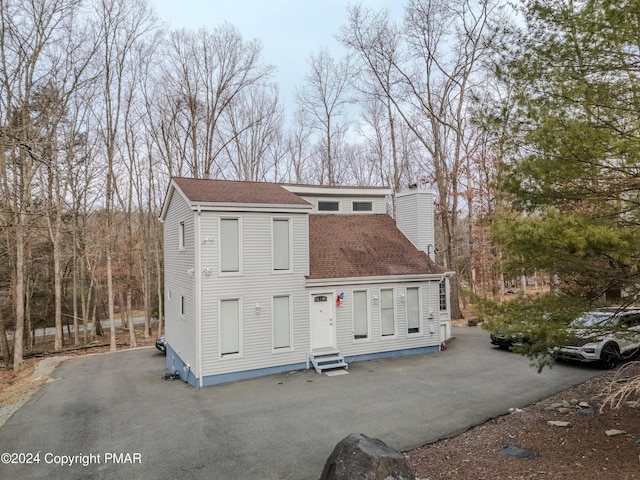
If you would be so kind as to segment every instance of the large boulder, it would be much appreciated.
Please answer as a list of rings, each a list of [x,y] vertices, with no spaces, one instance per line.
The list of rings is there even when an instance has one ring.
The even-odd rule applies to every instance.
[[[327,460],[322,473],[321,480],[415,480],[415,477],[403,455],[390,447],[380,440],[368,437],[362,434],[350,434],[338,443]]]

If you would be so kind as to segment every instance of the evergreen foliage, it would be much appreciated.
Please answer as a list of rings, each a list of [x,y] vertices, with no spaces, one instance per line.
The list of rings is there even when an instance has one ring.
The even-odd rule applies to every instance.
[[[603,1],[537,0],[527,2],[523,12],[527,27],[513,33],[512,49],[507,50],[497,71],[504,84],[515,92],[516,105],[506,124],[511,144],[511,157],[505,161],[501,177],[502,212],[494,222],[494,237],[505,251],[509,271],[517,273],[545,270],[557,280],[561,292],[590,299],[605,298],[616,302],[622,292],[632,299],[638,291],[640,250],[639,222],[640,176],[640,1]]]

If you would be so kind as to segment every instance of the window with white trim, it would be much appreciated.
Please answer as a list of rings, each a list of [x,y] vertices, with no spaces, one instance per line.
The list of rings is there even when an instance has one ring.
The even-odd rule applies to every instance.
[[[290,218],[274,218],[272,230],[273,231],[272,240],[273,271],[287,271],[291,270],[291,249]]]
[[[443,279],[439,284],[439,307],[440,311],[446,311],[447,309],[447,295],[446,280]]]
[[[240,299],[220,300],[220,352],[221,356],[237,354],[240,353]]]
[[[420,291],[419,287],[411,287],[406,289],[406,298],[407,320],[407,333],[409,334],[420,333]]]
[[[285,296],[273,296],[273,349],[287,349],[291,348],[291,316],[290,295]]]
[[[391,336],[395,335],[395,314],[394,289],[381,289],[380,294],[381,327],[381,336]]]
[[[358,340],[367,339],[369,336],[369,326],[368,303],[368,291],[353,291],[353,324],[354,340]]]
[[[185,226],[184,222],[180,222],[179,224],[178,239],[178,246],[179,250],[184,250],[185,248]]]
[[[240,272],[240,222],[238,218],[223,218],[220,219],[220,271],[224,273]]]
[[[371,201],[353,201],[352,204],[352,209],[354,212],[359,211],[365,211],[370,212],[373,210]]]
[[[340,210],[340,203],[337,201],[318,201],[318,211],[334,211],[336,212]]]

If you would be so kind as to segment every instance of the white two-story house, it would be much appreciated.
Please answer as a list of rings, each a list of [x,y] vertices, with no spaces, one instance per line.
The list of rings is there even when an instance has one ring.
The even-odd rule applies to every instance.
[[[308,186],[272,183],[173,178],[160,215],[164,227],[165,308],[168,370],[180,372],[181,378],[198,387],[314,366],[319,371],[361,360],[438,351],[451,332],[448,298],[449,273],[434,263],[429,255],[433,248],[433,195],[429,190],[415,189],[396,195],[396,222],[386,212],[390,189],[382,188]]]

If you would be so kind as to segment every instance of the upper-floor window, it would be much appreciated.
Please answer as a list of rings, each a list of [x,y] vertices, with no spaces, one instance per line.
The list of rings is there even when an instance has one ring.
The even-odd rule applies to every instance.
[[[318,201],[318,211],[339,211],[339,202],[337,201]]]
[[[352,204],[352,210],[355,211],[372,211],[373,209],[372,202],[370,201],[354,201]]]
[[[447,294],[446,281],[444,280],[439,283],[439,307],[441,311],[446,311],[447,309]]]
[[[240,224],[238,218],[220,218],[220,268],[221,272],[240,272]]]
[[[273,218],[273,225],[272,247],[273,261],[273,271],[286,271],[291,270],[291,246],[290,223],[290,218]]]
[[[179,224],[178,237],[178,244],[179,250],[184,250],[185,248],[185,226],[184,222],[180,222]]]

